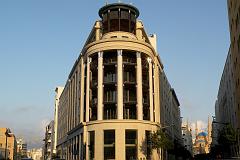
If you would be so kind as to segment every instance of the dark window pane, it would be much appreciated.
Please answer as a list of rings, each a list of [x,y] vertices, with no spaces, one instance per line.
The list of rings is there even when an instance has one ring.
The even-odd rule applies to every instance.
[[[121,19],[129,19],[129,12],[127,11],[123,11],[125,10],[121,11]]]
[[[115,130],[105,130],[104,133],[104,144],[114,144],[115,142]]]
[[[126,132],[125,139],[125,143],[128,144],[136,144],[136,131],[134,130],[126,130],[125,134]]]
[[[104,160],[113,159],[115,159],[115,130],[105,130],[104,133]]]
[[[90,160],[93,160],[94,158],[95,153],[94,155],[95,141],[95,133],[96,132],[92,131],[90,132],[89,133],[89,154],[90,158],[89,156]]]
[[[137,134],[136,130],[126,130],[125,133],[125,138],[126,154],[126,159],[129,160],[136,160],[137,158]]]

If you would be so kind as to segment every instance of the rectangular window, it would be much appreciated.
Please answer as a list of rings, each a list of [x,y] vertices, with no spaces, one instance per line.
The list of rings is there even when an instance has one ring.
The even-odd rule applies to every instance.
[[[137,158],[137,131],[135,130],[126,130],[125,133],[125,139],[126,155],[126,160],[136,160]]]
[[[146,129],[145,133],[146,145],[147,145],[146,149],[146,153],[147,155],[146,156],[147,160],[150,160],[151,158],[151,146],[150,135],[150,131],[147,131]]]
[[[115,158],[115,130],[105,130],[104,133],[104,160],[110,160],[108,159],[114,160]]]
[[[90,160],[94,160],[95,154],[94,155],[95,145],[95,132],[94,131],[90,131],[89,134],[89,158]]]

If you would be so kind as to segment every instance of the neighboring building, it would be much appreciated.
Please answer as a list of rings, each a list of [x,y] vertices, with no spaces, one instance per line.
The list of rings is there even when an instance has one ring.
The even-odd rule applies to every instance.
[[[118,160],[143,159],[163,159],[162,155],[156,149],[151,153],[147,144],[150,131],[156,131],[162,127],[167,128],[169,137],[176,141],[180,144],[182,139],[181,134],[181,124],[179,103],[175,93],[168,82],[166,87],[162,82],[165,76],[160,58],[157,52],[156,39],[156,35],[152,35],[148,37],[141,21],[137,19],[139,15],[138,9],[131,5],[120,3],[114,3],[102,7],[99,11],[100,20],[96,22],[85,44],[79,57],[76,61],[69,75],[63,91],[59,99],[58,111],[57,152],[62,159],[90,159],[114,159]],[[160,112],[161,106],[168,102],[161,98],[164,97],[169,100],[169,104]],[[164,87],[168,88],[170,92],[162,93]]]
[[[228,0],[228,9],[229,21],[230,35],[231,43],[226,60],[219,87],[217,98],[215,105],[215,119],[216,123],[213,124],[214,129],[213,132],[214,137],[213,142],[213,147],[219,145],[220,145],[217,140],[218,138],[218,131],[223,129],[225,125],[223,124],[229,124],[235,131],[237,139],[235,143],[230,146],[230,155],[228,156],[240,157],[240,79],[240,24],[240,0]]]
[[[232,121],[235,121],[233,125],[235,129],[240,128],[240,79],[240,30],[240,1],[238,0],[228,0],[228,5],[229,23],[231,42],[228,64],[225,65],[230,65],[231,68],[232,69],[224,72],[231,72],[228,74],[232,81],[230,82],[232,86],[232,90],[233,94],[231,98],[232,98],[233,104],[233,110],[234,118],[236,118]],[[239,144],[238,146],[238,152],[239,150]],[[239,129],[238,132],[239,134]]]
[[[181,125],[180,108],[180,104],[177,97],[175,92],[173,88],[171,88],[171,86],[164,72],[165,71],[162,71],[160,77],[160,112],[161,110],[160,115],[161,127],[165,128],[165,132],[167,133],[174,143],[174,145],[179,146],[177,147],[183,146],[182,136]]]
[[[191,155],[193,155],[193,150],[192,135],[192,131],[188,124],[188,121],[186,124],[182,124],[182,136],[184,147],[184,148],[188,150]]]
[[[43,153],[42,148],[36,149],[35,147],[34,149],[28,150],[27,155],[28,153],[28,158],[32,158],[34,160],[43,160],[42,151]]]
[[[228,0],[228,7],[229,23],[231,43],[225,64],[220,83],[218,93],[215,109],[215,120],[220,123],[213,124],[216,129],[214,134],[218,135],[217,131],[222,129],[225,126],[222,124],[230,124],[234,129],[237,135],[237,142],[231,146],[231,151],[230,156],[236,156],[240,157],[240,79],[240,24],[239,26],[240,20],[240,0]],[[214,143],[218,144],[217,142],[215,137]]]
[[[223,125],[229,123],[233,128],[237,128],[238,123],[237,118],[237,111],[235,105],[235,100],[234,91],[235,85],[233,75],[233,64],[231,61],[232,57],[231,48],[230,46],[229,50],[225,64],[220,83],[216,102],[215,103],[215,117],[214,121],[218,123],[213,123],[213,127],[214,129],[213,133],[214,137],[213,140],[215,145],[219,144],[218,143],[217,138],[218,140],[218,131],[224,129],[222,128],[226,125]],[[236,152],[231,154],[236,155]]]
[[[5,128],[0,128],[0,157],[1,157],[5,158],[6,144],[6,137],[7,139],[7,157],[11,160],[16,160],[17,150],[17,145],[15,136],[9,129]],[[7,133],[9,134],[6,134]]]
[[[18,138],[17,141],[17,160],[21,160],[21,158],[27,158],[27,144],[22,138]]]
[[[55,92],[55,103],[54,118],[54,133],[53,133],[54,135],[53,154],[57,155],[56,149],[57,143],[57,135],[58,119],[58,111],[59,99],[62,92],[64,88],[62,87],[56,87]]]
[[[44,142],[43,153],[44,160],[50,160],[52,158],[53,154],[54,138],[54,121],[51,121],[46,127]]]
[[[196,136],[194,140],[193,149],[193,155],[202,154],[206,154],[210,152],[212,140],[211,134],[212,136],[212,123],[209,117],[208,120],[207,132],[201,129],[199,130],[196,122],[195,136],[196,134]]]

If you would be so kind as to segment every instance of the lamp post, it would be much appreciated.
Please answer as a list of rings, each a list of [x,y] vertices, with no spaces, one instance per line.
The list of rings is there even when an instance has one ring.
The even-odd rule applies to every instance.
[[[9,136],[10,138],[10,133],[9,135],[10,131],[7,127],[6,129],[6,133],[5,131],[6,138],[5,149],[5,159],[7,160],[8,156],[7,155],[7,140]]]

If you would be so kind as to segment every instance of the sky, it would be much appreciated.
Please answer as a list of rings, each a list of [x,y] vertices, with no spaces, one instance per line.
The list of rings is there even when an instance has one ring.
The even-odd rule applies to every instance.
[[[39,147],[43,144],[44,130],[45,127],[53,117],[54,105],[54,91],[56,86],[64,86],[71,69],[81,50],[92,28],[95,21],[99,19],[98,12],[99,8],[107,3],[117,2],[117,0],[74,0],[70,1],[62,0],[44,0],[38,1],[23,0],[19,1],[0,1],[0,127],[7,127],[11,129],[17,137],[23,137],[27,141],[29,148],[34,147]],[[181,116],[190,122],[201,121],[206,127],[207,117],[214,115],[214,106],[217,95],[219,84],[230,42],[229,35],[227,4],[226,0],[203,0],[199,1],[187,0],[121,0],[126,3],[131,3],[140,10],[140,14],[139,19],[141,19],[148,34],[157,33],[158,52],[164,65],[164,69],[170,83],[175,90],[181,105]]]

